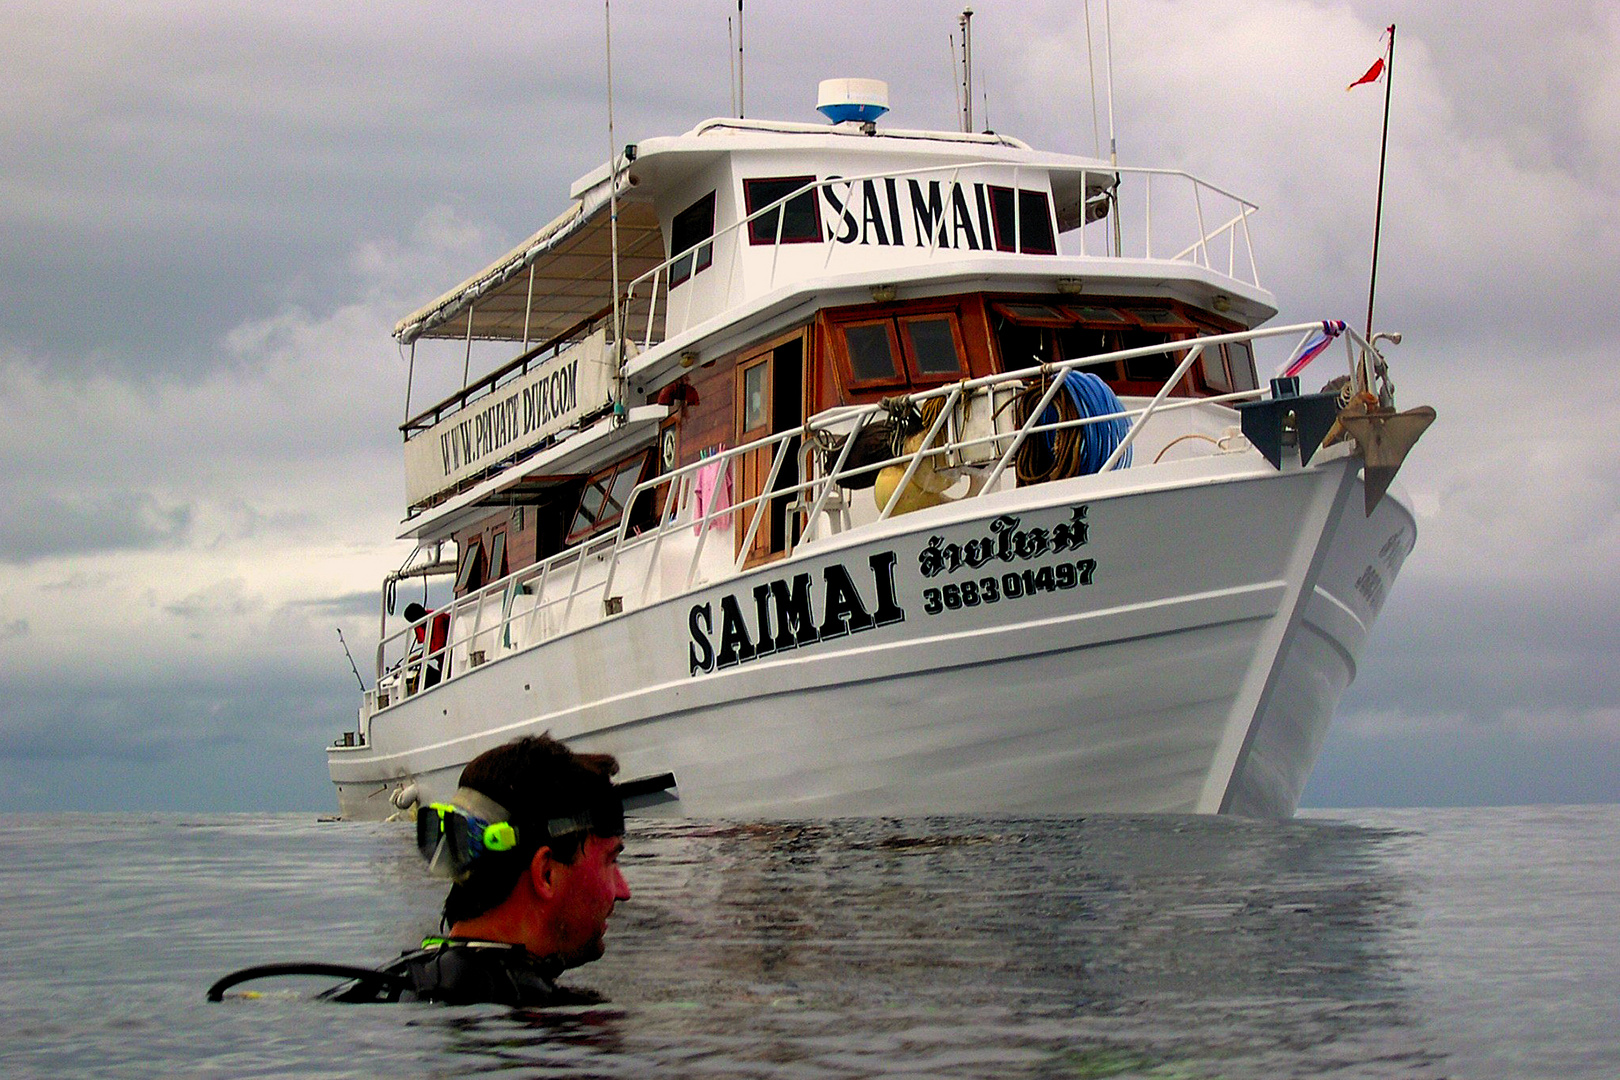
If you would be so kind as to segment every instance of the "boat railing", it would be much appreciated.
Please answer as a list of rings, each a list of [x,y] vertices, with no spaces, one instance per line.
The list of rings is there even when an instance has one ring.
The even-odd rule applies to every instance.
[[[1186,262],[1260,288],[1248,220],[1258,209],[1256,204],[1182,170],[1121,166],[1110,170],[1121,178],[1110,194],[1118,206],[1110,221],[1108,243],[1113,249],[1100,252],[1087,244],[1088,230],[1080,228],[1062,234],[1071,238],[1072,253],[1084,256],[1107,255]],[[1126,184],[1126,178],[1140,178],[1140,184]],[[1159,193],[1155,204],[1155,186]]]
[[[1053,170],[990,160],[919,168],[906,168],[810,181],[644,272],[626,287],[626,335],[635,335],[643,351],[738,303],[745,295],[769,292],[778,282],[784,248],[803,250],[817,244],[823,250],[821,273],[830,272],[836,251],[844,246],[821,218],[824,191],[842,189],[838,203],[847,205],[858,185],[871,181],[909,179],[940,173],[952,182],[992,169],[998,178],[1010,175],[1013,190],[1021,191],[1024,177],[1038,175],[1043,179]],[[1080,173],[1082,193],[1090,189],[1090,177],[1107,177],[1106,189],[1114,200],[1140,192],[1141,208],[1132,207],[1129,228],[1120,227],[1123,212],[1111,219],[1082,212],[1078,225],[1056,231],[1058,253],[1091,258],[1137,258],[1187,262],[1259,288],[1248,221],[1258,206],[1182,170],[1108,166]],[[704,247],[730,250],[718,298],[699,300],[698,276],[684,269]],[[762,285],[743,282],[745,252],[767,246],[753,242],[750,227],[757,221],[775,219],[775,234],[769,242],[770,264]],[[810,242],[783,238],[789,203],[812,194],[823,237]],[[1024,200],[1016,197],[1013,202],[1013,236],[1009,251],[987,242],[977,254],[1018,258],[1041,258],[1024,251]],[[925,263],[939,257],[941,228],[936,224],[923,251]],[[1099,235],[1113,230],[1107,242],[1088,242],[1088,233]],[[1140,177],[1141,185],[1125,185],[1126,177]],[[1160,190],[1156,211],[1154,192],[1156,179]],[[1177,190],[1167,195],[1163,189],[1172,183]]]
[[[887,499],[872,508],[879,523],[906,512],[902,499],[925,467],[953,477],[954,500],[981,496],[1020,483],[1008,470],[1029,438],[1123,420],[1130,426],[1097,472],[1123,468],[1153,421],[1186,411],[1262,398],[1270,389],[1241,390],[1213,396],[1170,398],[1205,352],[1228,343],[1297,336],[1296,356],[1324,324],[1310,323],[1196,338],[1049,363],[967,380],[882,403],[836,407],[817,414],[803,425],[718,452],[642,482],[631,491],[618,527],[471,591],[378,643],[377,686],[368,705],[379,711],[440,682],[452,681],[487,663],[556,637],[740,573],[755,554],[755,542],[779,500],[786,503],[782,557],[853,526],[850,492],[874,485],[863,479],[887,469],[901,470]],[[1045,419],[1068,371],[1156,355],[1175,357],[1176,367],[1148,402],[1103,415]],[[897,405],[919,409],[937,399],[941,405],[915,446],[881,460],[857,462],[850,456],[864,427],[887,418]],[[1042,390],[1022,423],[1009,422],[975,434],[961,423],[964,401],[985,393],[998,413],[1007,409],[1001,398],[1036,387]],[[1354,330],[1342,331],[1351,378],[1358,387],[1370,386],[1375,350]],[[740,493],[749,460],[759,465],[768,454],[771,463],[756,493],[718,498],[717,492]],[[449,622],[445,640],[438,648],[429,625],[441,617]],[[779,483],[789,460],[797,459],[798,480]],[[1181,436],[1167,435],[1164,450]],[[650,502],[649,514],[635,511]]]

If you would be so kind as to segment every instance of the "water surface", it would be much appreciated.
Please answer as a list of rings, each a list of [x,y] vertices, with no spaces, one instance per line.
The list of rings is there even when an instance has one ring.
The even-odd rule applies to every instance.
[[[644,822],[633,825],[624,869],[635,895],[610,924],[608,957],[565,978],[608,996],[608,1005],[517,1013],[499,1007],[343,1006],[305,1000],[324,980],[258,984],[269,996],[207,1005],[202,990],[217,976],[250,963],[301,958],[376,965],[435,930],[443,886],[425,877],[403,824],[318,823],[308,816],[199,818],[110,815],[12,818],[0,831],[0,921],[7,945],[0,1005],[10,1035],[0,1046],[0,1074],[21,1077],[463,1076],[942,1077],[1616,1077],[1620,1067],[1620,936],[1610,927],[1620,894],[1619,807],[1360,812],[1281,823],[1179,818],[845,820],[827,823]]]

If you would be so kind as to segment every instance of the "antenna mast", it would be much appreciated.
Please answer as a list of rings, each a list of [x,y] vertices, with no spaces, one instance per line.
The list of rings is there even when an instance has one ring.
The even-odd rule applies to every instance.
[[[615,143],[611,57],[611,0],[604,0],[609,151],[610,177],[610,231],[614,368],[616,379],[622,380],[623,351],[620,297],[617,185],[619,158]],[[619,402],[623,404],[623,385],[619,389]]]
[[[728,35],[728,61],[730,72],[730,107],[731,114],[736,115],[738,111],[737,94],[737,79],[735,45],[735,36],[733,20],[729,15],[727,19]]]
[[[965,8],[959,17],[959,24],[962,34],[963,65],[962,84],[962,98],[963,104],[962,127],[963,133],[972,133],[973,127],[971,68],[971,21],[973,14],[972,8]]]
[[[737,27],[737,110],[738,118],[745,118],[744,89],[744,57],[743,34],[743,0],[738,0]]]
[[[1107,95],[1108,124],[1110,135],[1110,166],[1118,167],[1113,98],[1111,11],[1111,0],[1104,0],[1105,24],[1105,76]],[[1122,252],[1119,205],[1117,195],[1118,176],[1116,172],[1115,177],[1115,197],[1113,201],[1114,256],[1119,257]]]

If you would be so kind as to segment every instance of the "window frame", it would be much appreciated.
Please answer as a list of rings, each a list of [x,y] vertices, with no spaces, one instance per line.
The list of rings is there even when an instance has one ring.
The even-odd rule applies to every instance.
[[[908,376],[908,368],[903,347],[899,338],[893,315],[869,316],[842,320],[834,324],[837,333],[833,335],[849,390],[855,391],[903,386]],[[847,335],[848,329],[866,326],[885,326],[890,346],[890,354],[894,364],[892,377],[869,379],[861,379],[856,376]]]
[[[777,221],[781,222],[782,233],[781,244],[815,243],[824,242],[816,187],[811,188],[788,200],[775,211],[776,220],[769,214],[747,222],[750,246],[772,246],[776,244]],[[813,175],[800,176],[744,178],[743,183],[745,218],[782,197],[756,200],[755,192],[760,184],[791,184],[789,191],[817,183],[818,178]],[[815,231],[815,235],[791,235],[786,231],[790,208],[801,199],[808,201],[808,209]]]
[[[770,435],[772,406],[774,401],[773,373],[771,363],[775,350],[767,350],[738,366],[736,381],[738,398],[736,406],[739,443]],[[752,427],[747,426],[748,403],[747,379],[750,372],[763,368],[763,381],[762,399],[764,415],[762,422]]]
[[[599,535],[607,529],[617,525],[630,508],[628,501],[609,516],[605,511],[612,501],[612,495],[619,477],[634,467],[635,479],[630,487],[630,491],[645,478],[653,448],[645,448],[588,476],[577,501],[564,542],[565,547],[572,546]],[[597,505],[594,520],[582,527],[577,524],[586,499],[598,481],[602,481],[602,499]]]
[[[469,537],[466,549],[460,556],[456,582],[453,589],[454,594],[459,596],[476,590],[486,584],[486,580],[476,580],[487,576],[480,573],[483,565],[482,554],[482,536]]]
[[[670,290],[685,283],[712,265],[717,205],[717,191],[709,191],[672,217],[670,229],[671,261],[668,276]],[[708,211],[707,231],[677,250],[676,246],[681,240],[682,219],[698,217],[693,212],[701,211],[706,203]],[[688,252],[692,253],[691,259],[681,259]]]
[[[1052,213],[1052,202],[1048,192],[1041,189],[1015,188],[997,185],[987,185],[987,194],[990,210],[994,250],[1001,252],[1040,255],[1057,255],[1057,229]],[[1050,241],[1048,246],[1032,246],[1029,242],[1029,230],[1023,227],[1025,222],[1036,218],[1044,222],[1046,234]],[[1008,211],[1001,208],[999,197],[1006,197],[1011,204],[1011,220],[1003,220]],[[1038,201],[1038,208],[1026,205]]]
[[[903,361],[912,386],[940,384],[966,378],[968,373],[965,341],[961,330],[959,314],[954,310],[919,312],[893,316],[897,336],[901,342]],[[950,331],[957,364],[951,372],[922,372],[909,332],[904,328],[911,323],[944,320]]]

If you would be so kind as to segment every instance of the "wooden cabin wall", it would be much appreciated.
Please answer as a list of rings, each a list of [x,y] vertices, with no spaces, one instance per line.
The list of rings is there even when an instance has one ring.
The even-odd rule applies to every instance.
[[[499,508],[463,530],[456,531],[453,535],[459,562],[475,538],[481,543],[484,563],[482,576],[472,583],[470,589],[457,591],[457,596],[477,588],[497,578],[488,562],[496,535],[502,533],[506,535],[505,574],[536,562],[538,515],[533,507]]]
[[[677,467],[697,461],[705,450],[712,450],[723,444],[728,447],[735,445],[734,379],[736,366],[736,356],[714,360],[691,369],[685,377],[696,394],[698,404],[681,406],[677,424]]]

